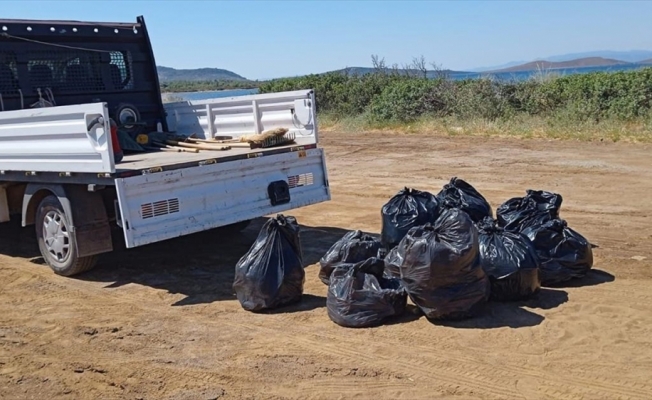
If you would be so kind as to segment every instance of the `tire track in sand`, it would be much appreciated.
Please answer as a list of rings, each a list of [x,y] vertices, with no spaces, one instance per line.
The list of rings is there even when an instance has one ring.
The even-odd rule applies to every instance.
[[[541,388],[564,387],[571,392],[598,395],[603,395],[605,391],[617,396],[626,396],[628,392],[646,399],[652,397],[652,390],[649,386],[634,382],[621,380],[615,385],[604,381],[604,376],[583,373],[570,377],[571,383],[545,372],[529,371],[519,366],[503,365],[499,368],[481,365],[477,361],[467,358],[440,356],[434,353],[432,348],[412,344],[408,346],[398,345],[393,346],[395,353],[404,353],[396,349],[405,348],[405,354],[413,353],[415,349],[420,349],[419,355],[408,363],[400,359],[381,355],[376,352],[372,357],[357,350],[350,350],[338,344],[342,337],[336,335],[316,334],[303,327],[294,325],[293,330],[298,334],[292,339],[282,339],[288,346],[299,344],[308,352],[315,352],[323,356],[337,355],[354,363],[361,363],[367,368],[376,368],[380,361],[384,367],[394,369],[399,368],[401,373],[417,377],[421,380],[432,381],[434,373],[437,384],[456,391],[462,386],[467,390],[483,393],[501,398],[519,396],[520,392],[514,384],[515,376],[521,375],[549,383],[554,382],[552,386],[546,384]],[[46,290],[45,298],[58,299],[70,295],[70,291],[83,298],[90,296],[99,298],[106,297],[106,293],[101,293],[91,288],[72,288],[68,285],[49,282],[45,282],[40,288]],[[136,293],[112,293],[118,302],[145,310],[156,307],[146,307],[145,303],[157,304],[151,300],[142,302],[149,297]],[[288,317],[281,315],[277,323],[278,327],[237,323],[229,321],[219,321],[236,329],[246,326],[249,332],[266,332],[272,334],[277,333],[283,323]],[[355,348],[363,348],[370,344],[348,337],[347,346]],[[622,387],[627,387],[630,391],[624,391]],[[208,377],[201,376],[202,381]],[[195,316],[204,317],[200,314]]]
[[[605,376],[597,376],[585,373],[577,373],[567,379],[542,371],[530,371],[522,365],[515,366],[504,363],[499,369],[472,362],[460,362],[453,357],[444,357],[435,355],[432,348],[428,349],[420,346],[406,346],[398,345],[393,348],[403,348],[413,354],[415,349],[422,349],[417,357],[413,358],[410,363],[397,359],[376,354],[372,357],[353,350],[343,352],[341,346],[329,344],[336,343],[337,338],[332,336],[318,339],[318,351],[327,354],[337,354],[348,357],[353,360],[359,360],[364,356],[365,362],[377,363],[379,356],[388,365],[399,365],[403,368],[402,372],[406,373],[412,369],[422,373],[422,377],[431,377],[433,373],[444,379],[450,386],[456,387],[463,383],[468,387],[476,389],[484,393],[511,397],[516,396],[520,393],[512,386],[514,378],[521,374],[544,382],[550,387],[566,387],[568,392],[579,392],[586,395],[601,396],[607,392],[611,395],[628,398],[634,395],[641,399],[647,399],[652,398],[652,387],[636,382],[619,379],[614,383],[604,382]],[[315,343],[304,339],[306,337],[300,335],[304,342],[308,344],[307,348],[314,349]],[[360,348],[364,347],[364,342],[360,342],[360,346],[351,346]],[[460,366],[441,366],[452,363]],[[305,330],[302,335],[310,335]],[[347,341],[350,346],[352,341]]]

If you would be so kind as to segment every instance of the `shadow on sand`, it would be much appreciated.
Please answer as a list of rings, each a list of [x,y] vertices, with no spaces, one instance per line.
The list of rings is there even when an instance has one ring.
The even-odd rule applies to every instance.
[[[549,285],[546,287],[555,288],[576,288],[583,287],[594,286],[615,281],[615,276],[605,271],[597,269],[592,269],[582,278],[573,279],[569,281],[553,285]]]
[[[222,300],[237,300],[232,287],[235,265],[254,242],[266,218],[255,219],[243,232],[232,234],[216,229],[132,249],[124,249],[118,234],[116,249],[111,253],[103,254],[94,270],[69,278],[89,281],[106,283],[105,288],[115,288],[130,284],[136,284],[164,290],[173,294],[181,294],[186,297],[172,305],[179,306],[210,303]],[[592,286],[614,281],[616,277],[604,271],[593,269],[583,278],[567,282],[554,288],[548,287],[542,288],[538,295],[527,301],[515,302],[499,302],[491,301],[481,307],[475,317],[457,321],[430,321],[434,324],[467,329],[490,329],[503,327],[518,328],[535,326],[543,323],[544,317],[527,309],[550,310],[568,301],[568,293],[558,288]],[[26,258],[37,264],[43,264],[34,235],[34,227],[21,228],[19,219],[0,225],[0,253],[14,257]],[[346,229],[327,227],[310,227],[301,225],[301,234],[305,266],[317,263],[330,247],[346,233]],[[306,311],[326,307],[326,297],[305,293],[301,302],[272,310],[267,313],[290,313]],[[386,321],[387,325],[405,323],[417,320],[423,316],[418,308],[410,304],[402,316]],[[314,267],[309,273],[317,273]]]
[[[315,309],[322,308],[326,307],[326,297],[322,296],[318,296],[304,293],[300,301],[298,302],[273,309],[256,312],[259,314],[267,314],[271,315],[276,314],[287,314],[303,312],[310,311]]]
[[[435,325],[467,329],[491,329],[507,327],[512,328],[520,328],[536,326],[542,323],[545,318],[541,315],[528,310],[522,307],[535,308],[546,310],[555,308],[568,301],[568,293],[562,290],[554,290],[546,288],[541,288],[540,292],[536,295],[529,299],[524,301],[506,302],[490,301],[478,308],[477,312],[474,317],[456,321],[429,321]]]
[[[259,231],[266,219],[260,218],[255,220],[242,232],[233,234],[216,229],[131,249],[124,249],[124,244],[118,232],[114,251],[101,256],[96,267],[90,271],[68,278],[89,281],[106,283],[105,288],[115,288],[130,284],[136,284],[164,290],[173,294],[181,294],[186,297],[175,303],[176,306],[210,303],[215,301],[236,299],[232,286],[235,265],[255,241]],[[14,257],[26,258],[37,264],[44,264],[36,243],[33,226],[24,228],[20,227],[20,221],[13,220],[9,223],[0,224],[0,253]],[[316,263],[329,248],[347,232],[343,229],[326,227],[313,227],[301,226],[301,234],[305,266]],[[278,312],[298,312],[325,306],[325,297],[305,295],[302,302],[278,310]]]

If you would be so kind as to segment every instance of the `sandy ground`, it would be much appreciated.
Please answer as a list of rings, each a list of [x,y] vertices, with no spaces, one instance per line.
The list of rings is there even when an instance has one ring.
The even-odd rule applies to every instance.
[[[96,269],[77,278],[58,277],[39,262],[32,231],[4,224],[0,237],[0,348],[0,397],[4,399],[114,399],[409,399],[426,398],[485,399],[652,399],[652,154],[650,145],[403,136],[350,135],[328,132],[321,137],[327,151],[333,201],[292,212],[302,225],[302,238],[308,267],[303,303],[268,314],[253,314],[242,310],[231,289],[234,264],[253,241],[263,221],[257,221],[239,236],[223,237],[211,231],[130,251],[118,251],[105,258]],[[481,317],[445,326],[411,314],[382,327],[360,330],[341,328],[329,320],[325,307],[326,286],[318,280],[318,261],[325,251],[350,228],[379,233],[381,205],[402,186],[410,186],[435,192],[454,175],[469,181],[496,206],[530,188],[557,191],[565,197],[561,216],[596,245],[594,271],[586,278],[563,288],[544,289],[536,299],[514,304],[488,304]]]

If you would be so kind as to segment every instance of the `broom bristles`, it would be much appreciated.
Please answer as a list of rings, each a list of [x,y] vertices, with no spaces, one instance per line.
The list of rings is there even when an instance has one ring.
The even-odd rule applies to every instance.
[[[244,142],[257,143],[255,144],[261,143],[267,139],[277,136],[283,136],[288,132],[288,128],[278,128],[274,129],[265,131],[260,134],[249,135],[245,135],[241,136],[240,141]]]

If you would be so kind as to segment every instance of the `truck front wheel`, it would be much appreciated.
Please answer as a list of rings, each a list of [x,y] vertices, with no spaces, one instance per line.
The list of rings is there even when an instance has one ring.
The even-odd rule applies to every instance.
[[[97,256],[81,257],[77,257],[77,248],[74,233],[71,231],[72,225],[57,197],[53,195],[48,195],[40,203],[36,212],[35,224],[37,239],[40,251],[46,262],[56,274],[64,276],[72,276],[91,269],[95,266],[97,260]]]

